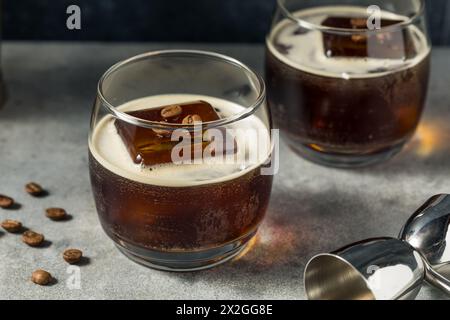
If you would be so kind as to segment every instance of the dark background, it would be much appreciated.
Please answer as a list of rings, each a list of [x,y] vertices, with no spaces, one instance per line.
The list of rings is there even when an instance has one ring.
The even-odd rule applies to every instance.
[[[269,27],[275,0],[3,0],[3,38],[10,40],[77,40],[100,41],[166,41],[189,42],[262,42]],[[450,45],[450,0],[427,0],[428,10],[428,21],[434,45]],[[80,5],[82,12],[82,30],[70,31],[65,27],[67,18],[66,9],[70,4]]]

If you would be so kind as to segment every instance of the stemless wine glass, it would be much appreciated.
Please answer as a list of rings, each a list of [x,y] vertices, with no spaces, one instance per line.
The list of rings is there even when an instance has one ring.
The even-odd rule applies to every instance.
[[[89,139],[89,166],[94,197],[102,228],[122,252],[135,261],[154,268],[177,271],[198,270],[216,265],[238,254],[255,234],[268,206],[273,178],[269,170],[273,145],[270,138],[271,120],[265,98],[265,88],[263,80],[249,68],[235,59],[218,54],[199,51],[169,50],[148,53],[134,57],[113,66],[101,77],[92,115]],[[200,152],[200,157],[191,157],[195,148]],[[179,142],[185,138],[192,145]],[[222,134],[223,141],[218,140]]]
[[[333,1],[279,0],[272,27],[266,41],[266,80],[268,88],[268,103],[274,114],[275,124],[282,129],[289,145],[295,152],[308,159],[321,164],[339,167],[351,167],[369,165],[389,158],[398,153],[413,134],[419,122],[426,98],[429,74],[430,43],[425,24],[424,0],[356,0],[352,1],[338,0]]]

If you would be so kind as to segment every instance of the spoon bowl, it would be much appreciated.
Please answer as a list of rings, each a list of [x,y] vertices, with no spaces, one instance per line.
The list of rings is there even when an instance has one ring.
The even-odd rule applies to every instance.
[[[415,212],[408,220],[400,232],[399,238],[407,242],[417,250],[422,255],[427,266],[427,281],[450,294],[450,231],[449,227],[450,223],[450,195],[446,194],[440,194],[432,197]]]

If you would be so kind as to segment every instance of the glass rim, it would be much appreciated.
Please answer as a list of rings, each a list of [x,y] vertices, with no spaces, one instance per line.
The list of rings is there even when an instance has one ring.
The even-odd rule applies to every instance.
[[[266,89],[264,81],[260,75],[259,75],[246,65],[238,60],[229,56],[209,51],[181,49],[172,49],[170,50],[160,50],[143,53],[118,62],[112,66],[103,74],[98,83],[97,88],[97,94],[102,104],[111,115],[126,122],[138,126],[153,129],[161,129],[172,130],[186,128],[192,129],[194,125],[190,125],[174,123],[165,123],[138,118],[124,112],[117,110],[116,106],[108,101],[103,92],[103,86],[108,77],[121,68],[126,66],[131,63],[150,58],[157,57],[182,55],[191,56],[196,56],[219,61],[223,61],[240,68],[254,77],[259,85],[258,95],[256,99],[252,104],[248,106],[242,111],[227,117],[212,121],[202,122],[202,127],[214,127],[221,126],[239,121],[244,119],[256,112],[266,99]]]
[[[359,34],[376,33],[389,31],[394,30],[400,28],[404,28],[414,23],[422,17],[424,13],[425,9],[425,0],[418,0],[420,3],[419,9],[415,12],[413,16],[407,18],[407,20],[373,30],[365,29],[356,29],[346,28],[330,27],[321,25],[314,23],[309,22],[303,19],[295,17],[291,11],[286,7],[284,3],[287,0],[277,0],[277,5],[280,10],[285,17],[292,21],[296,22],[300,26],[310,30],[315,30],[325,32],[340,34]]]

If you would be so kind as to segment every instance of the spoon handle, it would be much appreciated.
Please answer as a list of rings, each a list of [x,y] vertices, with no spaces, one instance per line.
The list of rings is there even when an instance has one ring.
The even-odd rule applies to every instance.
[[[450,295],[450,280],[444,277],[432,268],[428,263],[423,263],[425,264],[426,272],[425,277],[427,282],[434,286],[435,287],[440,289],[446,293],[448,295]]]

